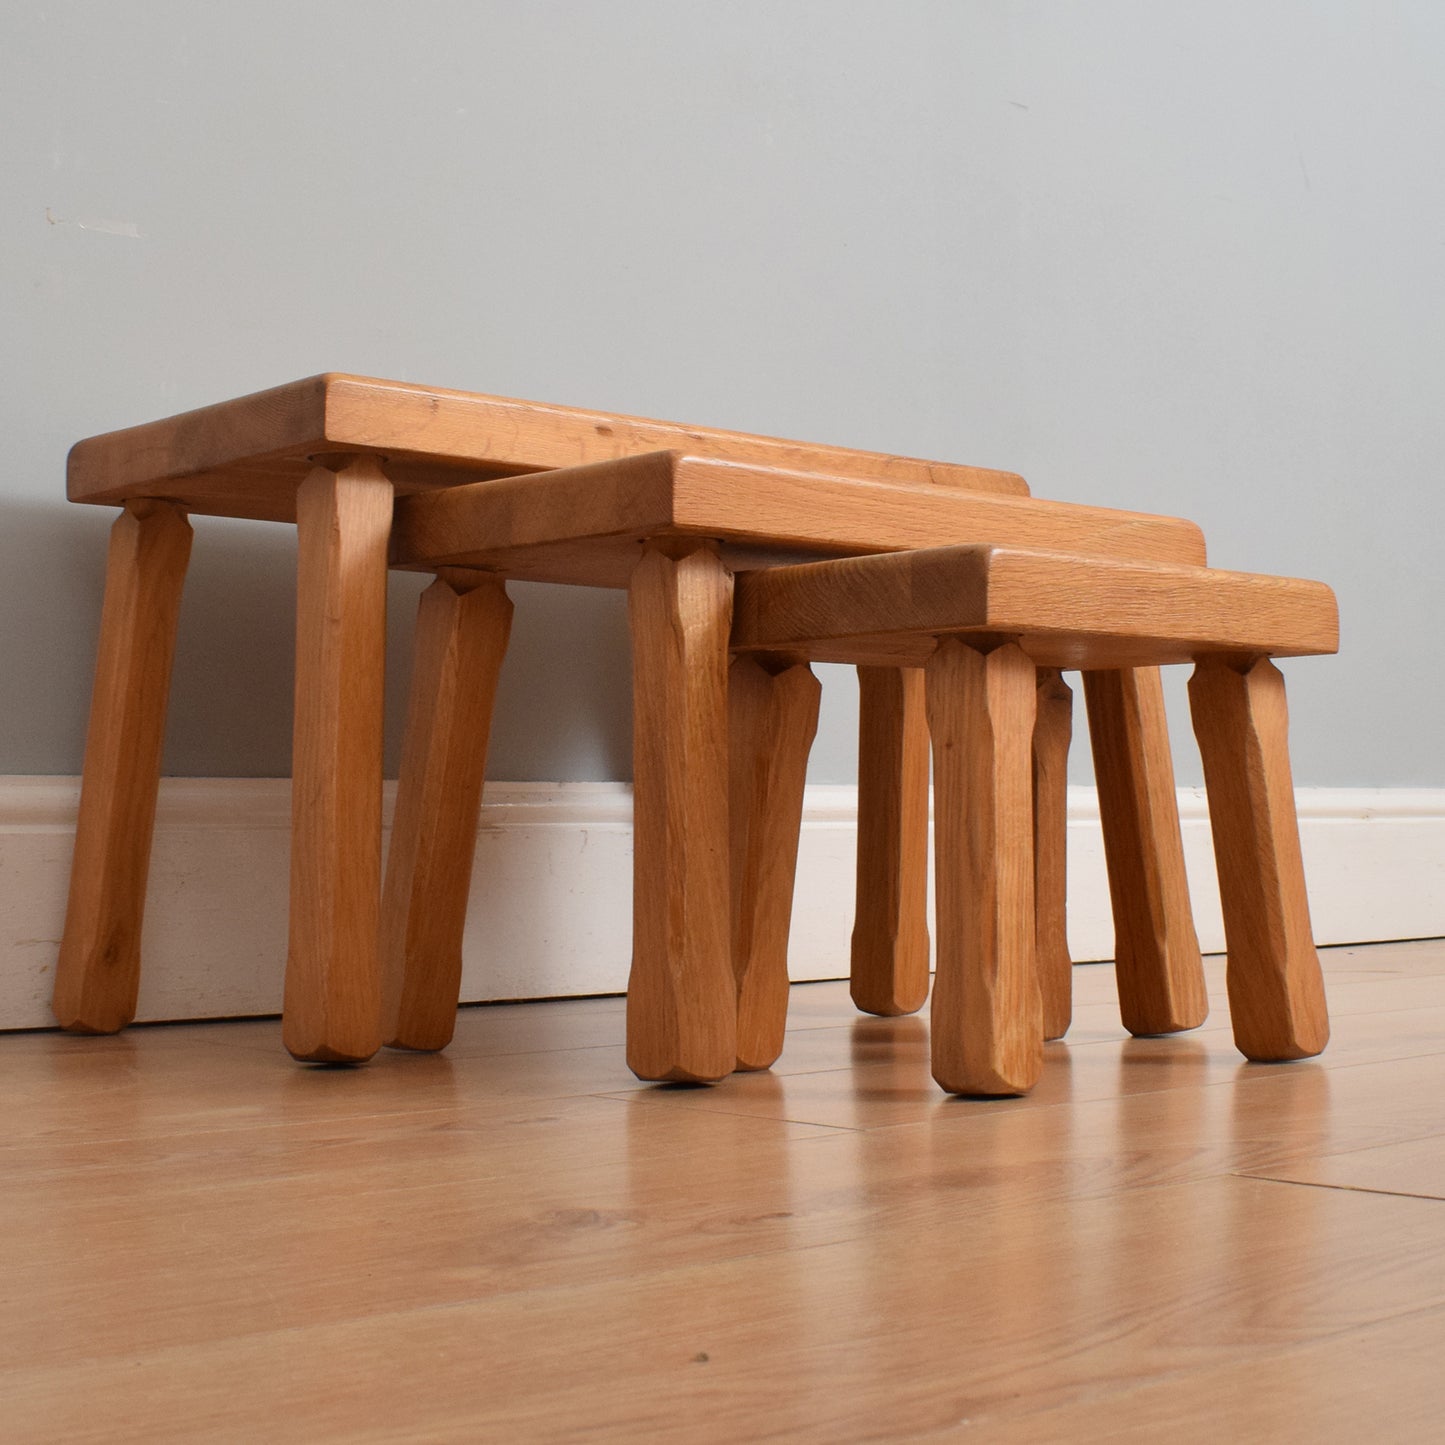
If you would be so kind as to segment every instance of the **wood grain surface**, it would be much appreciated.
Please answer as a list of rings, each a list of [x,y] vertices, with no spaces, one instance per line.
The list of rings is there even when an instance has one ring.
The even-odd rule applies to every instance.
[[[852,998],[860,1010],[885,1017],[916,1012],[928,998],[931,959],[927,915],[930,790],[930,750],[922,669],[862,668],[858,670],[859,706],[859,758],[855,913],[850,945]]]
[[[479,573],[452,573],[436,578],[419,600],[409,707],[382,899],[381,924],[382,1016],[384,1041],[395,1047],[425,1050],[442,1049],[451,1039],[462,977],[462,949],[496,684],[510,633],[512,605],[501,580]]]
[[[1176,518],[913,483],[887,482],[699,459],[679,453],[659,453],[523,477],[513,477],[404,498],[398,502],[392,552],[394,565],[427,569],[445,564],[487,567],[527,579],[625,587],[644,537],[669,535],[719,539],[734,571],[815,557],[982,543],[1199,566],[1206,559],[1202,534],[1194,524]]]
[[[1205,1020],[1208,1008],[1184,853],[1161,677],[1157,668],[1117,672],[1085,672],[1083,679],[1115,933],[1115,956],[1124,1026],[1137,1035],[1167,1034],[1195,1028]]]
[[[330,373],[81,441],[70,450],[67,491],[72,501],[117,504],[139,495],[185,501],[197,512],[294,520],[296,490],[316,453],[378,454],[400,492],[667,450],[681,450],[702,458],[746,461],[788,469],[1020,496],[1029,492],[1022,478],[1010,472],[742,433],[544,403]]]
[[[942,642],[927,668],[927,711],[934,758],[937,957],[930,1020],[933,1077],[951,1093],[992,1096],[1024,1093],[1036,1083],[1043,1061],[1043,1022],[1035,958],[1031,749],[1036,707],[1035,665],[1012,643],[984,653],[952,637]]]
[[[1218,1022],[1187,1039],[1129,1040],[1117,1024],[1111,967],[1076,968],[1075,1023],[1030,1096],[984,1103],[942,1097],[929,1077],[926,1025],[918,1018],[859,1018],[842,982],[794,987],[788,1045],[774,1072],[734,1076],[725,1090],[650,1089],[629,1078],[620,998],[464,1009],[447,1055],[386,1054],[363,1071],[295,1070],[281,1056],[277,1022],[150,1026],[99,1039],[40,1033],[0,1037],[0,1075],[9,1108],[0,1217],[7,1244],[0,1380],[7,1443],[248,1440],[779,1441],[1278,1439],[1430,1440],[1445,1402],[1441,1176],[1428,1163],[1445,1156],[1445,947],[1437,942],[1325,951],[1336,1038],[1321,1058],[1269,1070],[1240,1062],[1224,1020],[1224,962],[1207,962]]]
[[[1283,676],[1267,659],[1242,668],[1213,659],[1199,666],[1190,680],[1191,711],[1203,761],[1229,960],[1230,1013],[1238,1046],[1251,1060],[1276,1061],[1315,1055],[1325,1047],[1330,1033],[1323,982],[1312,934],[1287,743],[1288,719]]]
[[[110,1033],[124,1027],[134,1016],[139,988],[141,935],[177,624],[192,535],[183,511],[168,503],[141,501],[128,504],[112,526],[66,919],[57,964],[52,1010],[63,1027],[83,1032]]]
[[[381,842],[381,792],[387,541],[393,502],[391,484],[379,464],[369,455],[314,467],[299,491],[297,625],[292,806],[290,931],[284,1006],[286,1048],[298,1059],[320,1062],[362,1062],[381,1046],[378,944]]]
[[[729,674],[729,816],[733,962],[737,986],[737,1069],[748,1070],[771,1067],[783,1047],[789,991],[788,945],[808,754],[816,731],[821,687],[806,663],[769,667],[750,655],[733,661]]]
[[[633,956],[628,989],[628,1064],[642,1079],[684,1082],[712,1082],[732,1072],[736,1061],[736,987],[731,948],[728,804],[727,668],[732,581],[712,545],[696,544],[671,551],[649,544],[628,591],[633,666],[634,850]]]
[[[978,634],[1016,638],[1040,666],[1099,669],[1186,662],[1206,653],[1285,656],[1330,653],[1338,649],[1338,616],[1333,592],[1320,582],[1099,555],[1081,542],[1075,556],[1051,552],[1041,540],[1026,548],[997,545],[930,547],[903,557],[881,554],[767,569],[741,579],[735,605],[734,648],[784,650],[793,642],[804,642],[814,660],[866,663],[882,657],[919,664],[926,660],[937,636]]]
[[[1070,1027],[1072,1003],[1072,966],[1067,933],[1068,757],[1072,734],[1073,692],[1057,669],[1037,669],[1036,717],[1033,735],[1033,817],[1036,967],[1042,999],[1044,1036],[1047,1041],[1062,1038]]]

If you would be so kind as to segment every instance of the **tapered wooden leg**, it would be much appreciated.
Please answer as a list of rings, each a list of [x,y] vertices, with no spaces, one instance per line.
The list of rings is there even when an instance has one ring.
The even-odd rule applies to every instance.
[[[634,697],[634,945],[627,1004],[627,1056],[629,1067],[642,1079],[699,1082],[718,1080],[732,1071],[736,1060],[736,988],[731,960],[729,903],[727,677],[732,581],[712,544],[693,544],[672,554],[661,545],[647,546],[629,587]]]
[[[749,655],[735,658],[729,673],[731,878],[732,882],[732,957],[737,986],[737,1069],[766,1069],[776,1060],[783,1046],[788,1000],[788,942],[808,753],[817,728],[820,685],[806,663],[776,667]]]
[[[1277,1061],[1317,1055],[1328,1042],[1329,1026],[1322,974],[1312,936],[1287,743],[1288,718],[1283,676],[1271,661],[1263,659],[1244,666],[1213,659],[1199,664],[1189,684],[1195,730],[1203,760],[1226,935],[1228,990],[1235,1043],[1253,1061]]]
[[[134,1018],[140,975],[140,941],[179,604],[192,541],[191,528],[181,507],[161,501],[128,502],[112,529],[67,911],[57,968],[52,1010],[62,1027],[79,1032],[110,1033],[123,1027]]]
[[[1043,1060],[1042,1000],[1035,966],[1033,832],[1031,756],[1036,704],[1035,666],[1015,643],[982,654],[957,638],[944,638],[927,666],[927,706],[934,756],[937,956],[931,1015],[933,1077],[946,1091],[975,1096],[1025,1093],[1036,1082]]]
[[[860,715],[857,874],[855,921],[851,947],[851,997],[863,1012],[886,1016],[913,1013],[923,1006],[929,990],[930,943],[926,919],[929,781],[929,744],[922,669],[858,667]]]
[[[1036,912],[1036,959],[1043,1004],[1044,1037],[1051,1040],[1064,1037],[1071,1022],[1072,994],[1071,960],[1067,934],[1067,816],[1068,756],[1071,739],[1073,693],[1058,669],[1040,668],[1037,673],[1037,711],[1033,739],[1035,908]]]
[[[1207,1016],[1208,1002],[1184,863],[1177,802],[1159,669],[1084,672],[1084,685],[1115,927],[1117,980],[1123,1024],[1134,1035],[1157,1035],[1198,1027]]]
[[[297,491],[298,583],[293,780],[290,936],[283,1021],[284,1046],[298,1059],[325,1062],[362,1062],[381,1044],[378,949],[380,869],[382,709],[387,552],[393,488],[374,458],[359,457],[314,467]]]
[[[422,595],[419,605],[410,700],[382,904],[381,943],[383,1039],[393,1047],[438,1051],[450,1042],[454,1029],[462,971],[462,944],[495,691],[508,640],[513,609],[502,580],[479,573],[454,572],[437,578]]]

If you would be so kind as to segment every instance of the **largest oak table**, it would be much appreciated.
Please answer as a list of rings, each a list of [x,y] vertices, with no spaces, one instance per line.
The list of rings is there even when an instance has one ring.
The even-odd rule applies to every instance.
[[[1176,519],[1037,500],[1016,474],[332,373],[77,443],[67,464],[70,500],[123,508],[112,532],[71,885],[53,1005],[64,1028],[114,1032],[134,1017],[140,972],[140,937],[175,631],[194,513],[294,522],[299,530],[290,925],[284,1013],[284,1044],[300,1060],[362,1062],[380,1047],[378,935],[385,584],[387,566],[449,564],[535,580],[628,587],[634,658],[652,690],[636,736],[634,989],[642,996],[688,999],[650,1024],[643,1070],[649,1078],[712,1078],[727,1070],[683,1015],[731,1011],[726,875],[726,662],[733,572],[773,562],[970,542],[1006,543],[1102,556],[1203,563],[1199,529]],[[1134,1032],[1163,1032],[1199,1023],[1203,1006],[1156,673],[1085,675],[1109,860],[1125,1017]],[[853,962],[855,998],[878,1013],[918,1008],[926,991],[926,747],[921,694],[909,672],[862,669],[859,886]]]

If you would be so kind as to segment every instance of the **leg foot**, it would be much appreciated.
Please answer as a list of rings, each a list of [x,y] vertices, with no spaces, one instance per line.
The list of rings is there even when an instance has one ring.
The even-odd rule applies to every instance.
[[[1124,1026],[1135,1035],[1165,1034],[1198,1027],[1207,1016],[1207,996],[1184,864],[1176,792],[1158,668],[1084,673],[1084,684],[1116,934],[1116,972]]]
[[[1037,713],[1033,736],[1035,904],[1037,968],[1043,1002],[1044,1038],[1050,1040],[1062,1038],[1070,1027],[1072,1000],[1072,967],[1067,934],[1067,769],[1072,730],[1072,691],[1057,668],[1039,668],[1037,675]]]
[[[958,638],[944,638],[927,666],[928,717],[934,756],[937,883],[937,963],[932,1005],[933,1078],[948,1092],[975,1095],[1006,1095],[1027,1092],[1037,1080],[1043,1061],[1042,1003],[1034,961],[1034,894],[1031,747],[1036,705],[1035,666],[1015,643],[980,654]]]
[[[648,545],[628,587],[634,698],[634,944],[627,1004],[628,1066],[642,1079],[709,1082],[731,1073],[736,1060],[736,988],[731,960],[729,914],[727,678],[732,582],[712,544],[696,544],[673,555],[658,545]]]
[[[1204,765],[1226,933],[1228,989],[1235,1040],[1239,1050],[1252,1060],[1277,1061],[1317,1055],[1328,1042],[1329,1028],[1323,981],[1310,923],[1287,741],[1287,708],[1283,676],[1267,658],[1244,668],[1214,659],[1200,663],[1190,681],[1191,708]]]
[[[56,976],[52,1010],[62,1027],[78,1032],[111,1033],[125,1026],[134,1017],[140,977],[140,941],[177,619],[193,534],[183,510],[170,502],[142,501],[127,504],[112,529],[68,905]]]
[[[858,667],[860,712],[857,877],[855,923],[851,947],[851,995],[860,1011],[890,1017],[918,1011],[926,1000],[929,987],[930,943],[926,919],[929,781],[929,742],[922,670]]]
[[[364,1062],[380,1047],[378,935],[380,860],[382,708],[387,549],[392,509],[392,487],[374,458],[360,457],[314,468],[298,490],[298,577],[296,691],[294,727],[290,938],[282,1038],[294,1058],[318,1062]]]
[[[730,807],[733,962],[737,985],[737,1069],[766,1069],[776,1060],[783,1046],[788,998],[788,941],[808,752],[817,728],[820,686],[807,664],[783,665],[774,672],[763,660],[742,655],[733,661],[729,674],[730,762]]]
[[[424,591],[419,605],[410,700],[382,904],[381,945],[383,1038],[393,1047],[436,1051],[450,1043],[454,1028],[462,973],[462,945],[495,691],[508,640],[513,608],[502,581],[484,573],[458,573],[438,578]]]

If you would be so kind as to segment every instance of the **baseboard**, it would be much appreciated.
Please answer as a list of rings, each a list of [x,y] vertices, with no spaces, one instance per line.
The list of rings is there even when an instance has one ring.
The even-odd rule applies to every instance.
[[[630,939],[631,792],[624,784],[489,784],[483,813],[465,955],[464,998],[482,1000],[616,992],[625,987]],[[162,786],[151,874],[140,1018],[199,1018],[271,1013],[279,1010],[285,954],[289,785],[285,780],[171,779]],[[1298,795],[1315,930],[1321,944],[1445,935],[1445,789],[1310,789]],[[52,1022],[48,1005],[63,911],[78,789],[76,779],[8,777],[0,786],[0,1028],[44,1027]],[[797,979],[842,977],[847,970],[853,879],[855,789],[817,785],[808,790],[798,876],[791,967]],[[1090,788],[1070,791],[1070,936],[1080,961],[1110,957],[1112,934],[1095,796]],[[1180,790],[1180,807],[1201,945],[1212,953],[1224,947],[1203,791]]]

